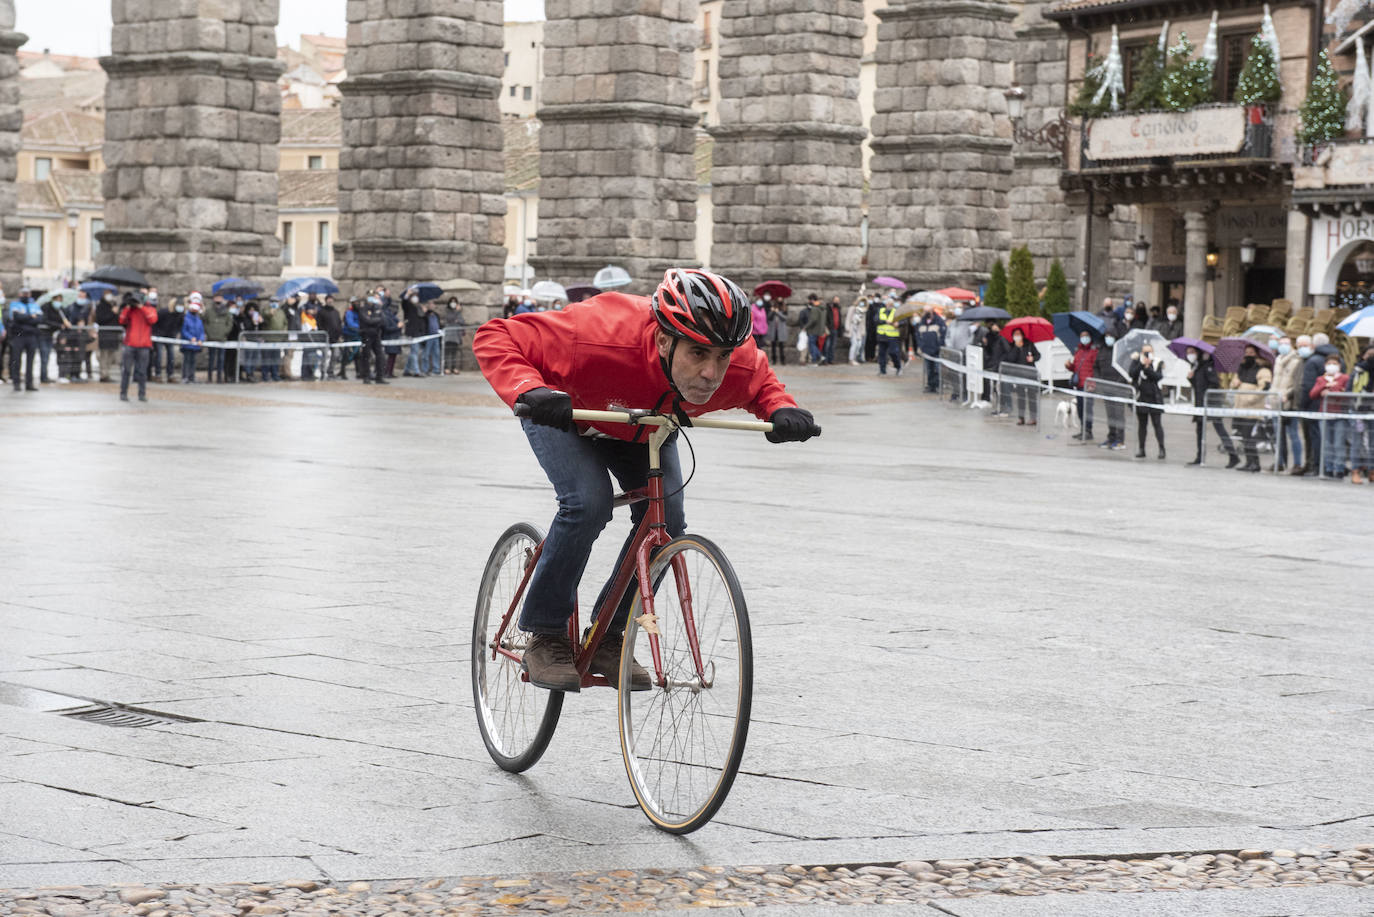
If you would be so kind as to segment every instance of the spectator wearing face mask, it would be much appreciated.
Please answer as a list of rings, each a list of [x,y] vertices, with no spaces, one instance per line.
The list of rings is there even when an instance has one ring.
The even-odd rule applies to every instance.
[[[1330,415],[1330,419],[1318,421],[1324,428],[1322,466],[1322,476],[1329,479],[1342,477],[1346,474],[1348,421],[1341,416],[1347,408],[1339,399],[1329,399],[1325,395],[1345,392],[1351,378],[1342,369],[1339,357],[1335,353],[1325,356],[1323,374],[1317,378],[1310,393],[1315,410]]]
[[[120,349],[123,337],[123,331],[119,321],[119,309],[113,292],[105,292],[95,306],[94,319],[97,329],[96,345],[98,350],[97,357],[99,368],[99,382],[109,383],[114,381],[113,374],[120,363]]]
[[[1285,336],[1279,339],[1274,347],[1277,357],[1274,369],[1274,378],[1271,389],[1281,396],[1280,410],[1285,411],[1297,411],[1304,358],[1294,349],[1292,340]],[[1291,451],[1291,474],[1300,476],[1304,473],[1302,453],[1301,419],[1296,417],[1284,417],[1281,422],[1279,440],[1276,454],[1277,470],[1283,471],[1287,466],[1287,458]],[[1297,337],[1297,344],[1311,353],[1311,339],[1306,334]]]
[[[1097,359],[1097,348],[1094,344],[1094,338],[1089,332],[1082,332],[1079,337],[1079,345],[1070,359],[1065,363],[1065,367],[1072,372],[1073,387],[1082,392],[1087,386],[1088,381],[1092,378]],[[1072,437],[1085,442],[1093,441],[1093,400],[1079,395],[1077,399],[1077,411],[1082,429]]]
[[[1272,369],[1258,358],[1258,350],[1252,346],[1246,346],[1240,366],[1231,378],[1231,388],[1241,391],[1263,392],[1269,390],[1273,377]],[[1261,470],[1257,448],[1262,419],[1250,417],[1239,417],[1236,422],[1236,432],[1241,438],[1246,460],[1240,471],[1257,472]],[[1263,409],[1265,400],[1261,397],[1236,397],[1235,406],[1239,409]]]
[[[924,392],[929,393],[938,393],[940,381],[938,360],[941,347],[945,346],[948,330],[946,322],[931,306],[926,305],[918,319],[914,320],[912,330],[916,350],[921,354],[925,372],[925,381]]]
[[[402,305],[402,310],[404,321],[403,331],[407,338],[422,338],[426,332],[426,322],[418,295],[412,289],[405,293]],[[408,346],[408,351],[404,367],[403,375],[407,377],[418,377],[422,375],[422,354],[425,347],[425,343],[413,343]]]
[[[1190,366],[1187,376],[1193,396],[1194,407],[1204,407],[1207,392],[1221,385],[1210,355],[1190,346],[1186,350],[1186,358]],[[1212,418],[1211,424],[1229,458],[1227,468],[1233,468],[1240,464],[1240,458],[1221,420]],[[1202,416],[1193,416],[1196,429],[1196,457],[1186,464],[1190,466],[1202,465],[1204,428]]]
[[[158,319],[158,312],[148,303],[132,292],[125,292],[118,320],[125,329],[123,346],[120,391],[120,401],[128,401],[128,390],[131,379],[136,384],[139,401],[147,401],[146,390],[154,326]]]
[[[1004,350],[1001,362],[1024,367],[1034,367],[1041,354],[1034,344],[1026,338],[1020,328],[1013,330],[1011,345]],[[1026,425],[1026,419],[1032,396],[1027,385],[1011,385],[1019,425]],[[967,322],[956,322],[955,327],[971,324]],[[1038,398],[1038,392],[1034,397]]]
[[[149,374],[152,382],[159,381],[159,376],[163,376],[168,384],[179,380],[174,376],[176,344],[168,341],[178,339],[185,312],[185,305],[174,300],[169,306],[159,306],[157,291],[151,289],[147,295],[147,304],[156,308],[157,319],[153,332],[155,337],[169,339],[153,343]]]
[[[1322,406],[1311,396],[1311,392],[1317,381],[1323,374],[1328,356],[1335,356],[1339,364],[1339,351],[1329,343],[1329,336],[1323,333],[1312,335],[1312,346],[1306,353],[1300,345],[1297,352],[1304,358],[1302,378],[1299,388],[1300,398],[1299,410],[1307,412],[1319,412]],[[1319,464],[1323,438],[1322,421],[1303,419],[1305,450],[1305,474],[1316,475],[1320,473]]]
[[[1098,349],[1094,364],[1093,377],[1103,382],[1125,385],[1127,381],[1116,368],[1113,362],[1113,349],[1121,329],[1120,324],[1115,322],[1113,318],[1106,317],[1107,331]],[[1099,447],[1121,452],[1126,448],[1124,442],[1126,419],[1126,405],[1118,401],[1110,400],[1104,402],[1108,423],[1108,437]]]
[[[1129,369],[1130,381],[1135,388],[1137,405],[1136,409],[1137,419],[1138,447],[1135,457],[1141,459],[1146,457],[1145,447],[1148,424],[1152,423],[1158,448],[1157,458],[1163,461],[1166,457],[1162,419],[1163,394],[1160,385],[1162,375],[1161,364],[1157,361],[1151,345],[1145,344],[1139,352],[1131,354],[1132,361]]]
[[[750,303],[751,319],[751,333],[757,348],[761,351],[765,350],[764,343],[768,330],[768,314],[767,309],[761,297],[757,297]]]
[[[234,317],[229,311],[229,307],[222,296],[214,296],[208,309],[204,309],[200,316],[204,330],[204,339],[207,344],[224,343],[228,341]],[[206,346],[205,351],[207,358],[207,382],[223,383],[225,379],[225,361],[226,349],[219,346]]]
[[[186,384],[196,383],[196,372],[199,353],[206,339],[204,325],[201,317],[202,305],[202,298],[199,292],[194,291],[188,296],[187,311],[184,315],[179,335],[183,342],[181,346],[181,381]]]
[[[1183,323],[1177,306],[1171,303],[1166,307],[1163,319],[1153,323],[1153,329],[1168,340],[1172,340],[1183,335]]]

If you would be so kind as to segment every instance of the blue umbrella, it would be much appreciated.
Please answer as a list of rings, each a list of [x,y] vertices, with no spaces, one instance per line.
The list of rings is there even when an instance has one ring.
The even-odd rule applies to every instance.
[[[295,293],[299,292],[301,287],[308,278],[293,278],[282,283],[277,289],[273,295],[273,299],[281,300]]]
[[[1336,327],[1350,337],[1374,337],[1374,305],[1364,308],[1353,314]]]
[[[230,277],[215,282],[211,287],[211,295],[220,295],[231,298],[235,297],[252,298],[261,295],[263,289],[260,285],[242,278]]]
[[[88,296],[94,299],[98,299],[102,297],[105,292],[114,293],[118,293],[118,288],[112,284],[100,281],[86,281],[80,284],[80,289],[86,292]]]
[[[1082,332],[1086,331],[1101,339],[1106,333],[1106,323],[1098,316],[1086,311],[1072,311],[1061,313],[1053,313],[1052,320],[1056,336],[1071,351],[1079,347],[1079,337]]]
[[[408,293],[412,292],[416,294],[421,302],[428,302],[439,298],[444,294],[439,284],[431,282],[414,283],[407,291]]]
[[[338,286],[329,278],[316,277],[312,278],[303,278],[300,287],[295,291],[300,293],[322,295],[335,294],[339,292]]]

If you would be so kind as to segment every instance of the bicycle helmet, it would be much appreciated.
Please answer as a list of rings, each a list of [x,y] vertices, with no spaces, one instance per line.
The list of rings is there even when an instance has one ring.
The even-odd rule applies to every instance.
[[[748,301],[742,289],[733,282],[721,276],[704,270],[689,268],[669,268],[653,296],[652,308],[659,327],[670,336],[711,346],[738,347],[751,337],[752,319]]]

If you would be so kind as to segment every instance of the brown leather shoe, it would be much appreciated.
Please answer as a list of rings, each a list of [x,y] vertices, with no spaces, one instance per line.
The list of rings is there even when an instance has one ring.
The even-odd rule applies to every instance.
[[[592,659],[589,669],[590,673],[602,675],[607,678],[612,687],[619,688],[620,661],[623,639],[623,634],[608,633],[602,641]],[[652,689],[652,680],[647,669],[636,661],[632,661],[631,691],[643,691]]]
[[[574,665],[571,645],[566,635],[533,634],[524,654],[522,664],[528,676],[529,682],[537,687],[566,692],[580,692],[581,679]]]

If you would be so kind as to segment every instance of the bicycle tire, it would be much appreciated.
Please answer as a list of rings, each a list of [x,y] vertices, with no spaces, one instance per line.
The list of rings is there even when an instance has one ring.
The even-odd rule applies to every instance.
[[[518,523],[507,529],[498,539],[484,568],[475,611],[472,637],[471,678],[478,725],[484,745],[495,763],[507,772],[520,773],[534,765],[544,753],[554,733],[563,706],[564,692],[540,689],[521,678],[521,664],[490,649],[503,616],[523,575],[530,553],[543,541],[543,532],[529,523]],[[513,651],[524,651],[529,635],[519,631],[513,619],[502,644]]]
[[[726,799],[739,768],[746,743],[752,699],[752,640],[743,592],[728,559],[715,543],[692,534],[674,539],[657,552],[649,567],[654,586],[656,623],[666,687],[656,683],[650,691],[632,692],[630,674],[638,645],[645,664],[651,664],[650,645],[642,625],[643,598],[636,594],[622,647],[618,715],[623,760],[634,796],[653,825],[670,834],[688,834],[708,823]],[[706,684],[699,678],[690,650],[674,562],[679,559],[688,581]],[[700,738],[701,748],[689,747]]]

